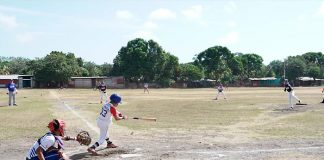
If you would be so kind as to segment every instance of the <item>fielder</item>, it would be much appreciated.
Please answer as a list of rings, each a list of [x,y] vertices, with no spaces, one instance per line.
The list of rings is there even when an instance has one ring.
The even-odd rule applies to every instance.
[[[149,95],[148,84],[148,83],[144,83],[144,92],[145,94],[146,90]]]
[[[7,83],[7,87],[8,91],[7,93],[9,97],[9,103],[8,103],[10,107],[12,105],[17,106],[15,99],[15,95],[18,94],[18,91],[14,82],[12,78],[11,81],[8,85]]]
[[[294,107],[292,102],[292,98],[293,98],[299,102],[297,103],[301,103],[301,100],[297,97],[296,97],[293,89],[289,83],[287,78],[286,80],[285,78],[285,88],[284,90],[285,92],[288,91],[288,101],[290,106],[292,106],[289,108],[293,109]]]
[[[108,97],[106,91],[107,87],[104,82],[101,82],[101,83],[98,87],[100,94],[100,102],[101,104],[104,96],[107,102],[108,101]]]
[[[117,111],[116,108],[121,101],[121,97],[117,94],[112,94],[110,97],[110,103],[105,103],[102,108],[100,113],[97,119],[97,126],[99,127],[100,131],[100,136],[97,142],[95,142],[92,146],[87,149],[87,151],[93,155],[99,155],[95,150],[95,149],[106,141],[107,143],[107,148],[116,148],[117,146],[112,143],[109,139],[109,127],[112,123],[112,118],[113,116],[116,121],[124,119],[125,121],[127,118],[127,116]]]
[[[33,145],[29,150],[26,156],[26,160],[67,160],[68,158],[62,151],[62,149],[64,149],[63,141],[62,140],[68,141],[69,140],[78,140],[74,137],[64,136],[65,123],[63,120],[55,119],[49,123],[47,127],[48,127],[50,131],[36,141]]]
[[[224,97],[224,99],[227,99],[224,93],[224,89],[222,83],[221,83],[216,87],[214,88],[217,88],[218,92],[218,94],[216,96],[215,100],[217,100],[219,95],[222,94]]]

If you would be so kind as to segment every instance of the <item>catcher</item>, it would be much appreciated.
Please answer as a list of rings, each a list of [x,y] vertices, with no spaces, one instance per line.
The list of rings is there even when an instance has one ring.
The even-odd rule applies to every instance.
[[[116,148],[117,146],[112,143],[109,139],[109,127],[112,123],[112,118],[113,116],[116,121],[125,119],[126,121],[127,117],[127,116],[117,111],[116,108],[121,101],[121,97],[117,94],[112,94],[110,97],[110,103],[105,103],[102,108],[100,113],[97,119],[97,124],[100,129],[100,136],[97,142],[95,142],[92,146],[87,149],[87,151],[93,155],[99,155],[95,150],[95,149],[106,141],[107,143],[107,148]]]
[[[79,133],[77,137],[74,137],[64,136],[65,123],[63,120],[55,119],[50,122],[49,123],[47,127],[49,128],[50,132],[47,133],[43,136],[38,139],[29,150],[26,157],[26,160],[66,160],[69,158],[61,151],[64,149],[64,145],[62,140],[67,141],[71,140],[75,140],[79,142],[80,144],[89,145],[91,141],[91,140],[90,136],[86,137],[84,131]]]

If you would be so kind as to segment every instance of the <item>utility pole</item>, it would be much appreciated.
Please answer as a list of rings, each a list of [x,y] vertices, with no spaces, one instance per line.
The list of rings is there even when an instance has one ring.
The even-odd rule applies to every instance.
[[[285,60],[284,58],[284,62],[283,65],[284,63],[283,69],[284,67],[284,81],[286,79],[285,76],[286,76],[285,71],[286,65],[285,64]]]

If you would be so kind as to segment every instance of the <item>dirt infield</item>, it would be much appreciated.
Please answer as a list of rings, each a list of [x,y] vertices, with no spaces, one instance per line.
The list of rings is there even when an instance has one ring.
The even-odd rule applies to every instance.
[[[315,96],[318,88],[296,88],[296,94],[308,105],[296,105],[294,109],[289,109],[286,103],[287,99],[286,93],[282,93],[281,88],[241,88],[234,91],[230,90],[225,91],[228,97],[227,101],[220,98],[218,101],[213,100],[216,90],[209,89],[183,90],[179,89],[151,90],[150,95],[144,95],[141,90],[116,90],[111,92],[119,92],[124,98],[124,102],[119,109],[129,116],[137,116],[150,115],[158,118],[157,122],[130,120],[122,122],[115,122],[110,133],[111,137],[118,148],[114,149],[107,149],[99,146],[99,152],[104,156],[92,156],[86,152],[86,146],[80,146],[74,142],[65,142],[66,148],[65,153],[73,160],[110,159],[227,159],[235,160],[240,159],[280,159],[284,160],[297,159],[324,159],[324,125],[323,121],[324,105],[318,102],[321,98]],[[61,93],[56,90],[48,90],[48,96],[49,108],[53,117],[64,118],[67,122],[67,135],[75,135],[80,129],[88,130],[95,141],[98,137],[98,129],[95,123],[96,114],[101,105],[96,102],[98,93],[85,90],[67,90]],[[36,139],[36,135],[31,136],[21,131],[21,138],[12,138],[5,136],[1,139],[0,148],[0,159],[24,159],[28,149]],[[5,110],[0,106],[0,112]],[[38,131],[39,136],[44,133]]]

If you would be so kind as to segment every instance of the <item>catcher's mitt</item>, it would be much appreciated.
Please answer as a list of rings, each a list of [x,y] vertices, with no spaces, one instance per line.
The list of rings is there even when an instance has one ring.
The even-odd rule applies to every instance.
[[[76,138],[77,138],[76,140],[81,144],[79,145],[84,145],[88,146],[91,142],[91,138],[89,133],[86,131],[81,131],[81,132],[77,134]]]

